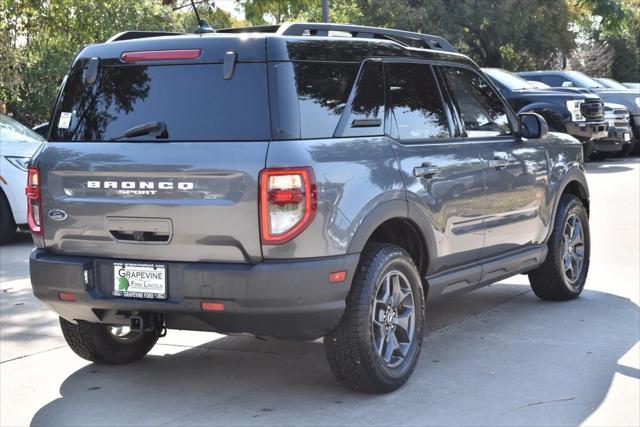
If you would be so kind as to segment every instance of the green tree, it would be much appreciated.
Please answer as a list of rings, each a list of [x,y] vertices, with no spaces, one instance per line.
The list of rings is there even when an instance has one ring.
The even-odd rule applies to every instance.
[[[54,1],[28,0],[0,0],[0,75],[0,100],[4,101],[17,119],[32,125],[47,120],[60,83],[75,55],[83,45],[102,42],[118,32],[132,30],[191,31],[198,25],[190,8],[179,7],[185,2],[176,3],[157,0],[126,1],[120,0],[99,0],[92,2],[81,0],[58,0]],[[199,1],[199,9],[203,17],[216,27],[242,25],[223,11],[211,8],[209,4]]]
[[[276,24],[291,20],[291,18],[299,16],[305,11],[320,7],[320,0],[236,0],[243,7],[245,14],[245,18],[252,24],[257,25],[261,25],[274,22]]]
[[[574,35],[569,29],[569,14],[566,2],[554,0],[435,0],[424,2],[405,0],[390,2],[382,0],[361,1],[364,15],[371,25],[382,26],[393,26],[399,28],[444,36],[461,51],[469,55],[482,66],[502,67],[516,70],[537,67],[546,67],[558,61],[563,52],[568,52],[574,45]]]

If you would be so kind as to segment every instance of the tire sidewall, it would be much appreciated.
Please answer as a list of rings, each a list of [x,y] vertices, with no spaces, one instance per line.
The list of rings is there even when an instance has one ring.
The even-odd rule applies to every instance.
[[[387,379],[392,382],[399,381],[405,382],[415,368],[422,344],[425,313],[425,305],[421,281],[416,268],[406,252],[399,248],[394,248],[391,252],[382,250],[377,253],[375,258],[381,258],[381,263],[373,261],[372,265],[381,266],[375,269],[370,269],[365,276],[364,283],[368,297],[368,310],[360,314],[367,317],[359,319],[360,323],[367,321],[366,338],[362,343],[365,347],[363,353],[369,355],[369,364],[376,372],[376,376]],[[394,270],[398,270],[407,277],[414,297],[415,321],[413,343],[405,359],[399,366],[392,368],[385,365],[376,352],[373,335],[372,317],[374,306],[374,301],[378,286],[387,273]]]
[[[559,274],[565,287],[565,291],[572,295],[579,295],[584,288],[589,268],[590,256],[590,234],[588,217],[586,211],[577,198],[572,198],[567,204],[563,206],[562,215],[558,218],[562,220],[553,237],[554,239],[552,250],[558,251],[555,258],[557,261],[555,267]],[[562,262],[562,253],[563,249],[561,242],[568,217],[574,213],[579,219],[583,228],[585,253],[582,270],[578,279],[576,282],[577,286],[569,281],[565,274]]]

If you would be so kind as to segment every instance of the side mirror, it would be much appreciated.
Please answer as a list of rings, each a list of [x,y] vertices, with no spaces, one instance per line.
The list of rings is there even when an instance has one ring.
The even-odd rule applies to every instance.
[[[561,86],[564,87],[572,87],[575,85],[570,81],[566,81],[564,82],[563,82]]]
[[[529,112],[527,113],[522,113],[518,115],[518,123],[519,133],[522,138],[531,139],[540,139],[546,137],[548,133],[548,125],[545,119],[540,114]]]

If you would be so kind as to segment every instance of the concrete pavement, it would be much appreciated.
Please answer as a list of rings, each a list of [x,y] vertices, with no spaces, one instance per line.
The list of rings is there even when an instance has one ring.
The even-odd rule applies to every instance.
[[[565,303],[542,302],[533,295],[523,275],[478,291],[429,306],[425,345],[416,371],[407,385],[391,395],[374,396],[351,393],[334,380],[325,361],[322,344],[263,341],[247,337],[226,337],[216,334],[170,331],[146,358],[130,365],[116,367],[93,365],[77,357],[66,346],[58,328],[57,317],[34,299],[29,285],[27,257],[31,247],[28,239],[0,248],[0,425],[194,425],[579,425],[640,425],[640,161],[616,159],[603,163],[590,163],[588,177],[592,194],[592,248],[591,269],[586,289],[580,299]]]

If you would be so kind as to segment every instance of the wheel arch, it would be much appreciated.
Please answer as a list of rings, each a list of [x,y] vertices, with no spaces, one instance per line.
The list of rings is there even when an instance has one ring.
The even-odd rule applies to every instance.
[[[368,243],[387,243],[402,247],[408,252],[422,277],[425,277],[428,260],[428,248],[427,239],[415,218],[411,218],[408,214],[407,201],[403,200],[393,200],[384,203],[372,211],[359,226],[349,248],[347,253],[361,253]]]
[[[571,194],[577,197],[581,201],[585,208],[589,217],[590,213],[590,195],[586,178],[583,172],[574,168],[567,172],[557,187],[556,196],[554,199],[552,215],[550,219],[549,227],[545,242],[547,242],[554,228],[557,211],[561,197],[565,194]]]

